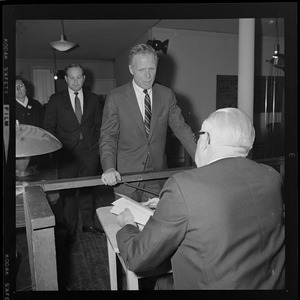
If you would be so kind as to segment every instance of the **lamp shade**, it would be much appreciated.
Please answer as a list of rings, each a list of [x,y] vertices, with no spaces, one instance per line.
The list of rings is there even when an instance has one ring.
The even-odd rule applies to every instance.
[[[16,124],[16,158],[24,157],[28,157],[32,156],[45,154],[53,152],[58,150],[62,147],[62,143],[53,135],[47,131],[41,128],[29,125],[21,124]]]
[[[52,42],[49,43],[51,47],[52,47],[58,51],[67,51],[76,46],[76,43],[72,42],[71,42],[64,40],[64,36],[62,33],[61,38],[61,40]]]

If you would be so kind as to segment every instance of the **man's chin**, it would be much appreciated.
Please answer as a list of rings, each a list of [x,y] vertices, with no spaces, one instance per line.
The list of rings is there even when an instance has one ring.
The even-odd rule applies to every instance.
[[[152,84],[150,85],[144,85],[143,87],[144,91],[145,89],[148,90],[152,88]]]
[[[82,88],[80,87],[76,87],[78,88],[69,87],[73,90],[71,91],[77,92]]]

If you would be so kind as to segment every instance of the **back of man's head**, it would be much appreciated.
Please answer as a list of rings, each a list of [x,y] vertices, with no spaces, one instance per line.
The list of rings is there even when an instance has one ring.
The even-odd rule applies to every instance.
[[[214,112],[203,122],[202,129],[203,130],[208,132],[210,136],[210,142],[212,147],[224,147],[228,148],[237,149],[246,156],[251,149],[252,148],[255,136],[255,131],[251,121],[249,117],[243,112],[239,109],[230,107],[220,109]]]

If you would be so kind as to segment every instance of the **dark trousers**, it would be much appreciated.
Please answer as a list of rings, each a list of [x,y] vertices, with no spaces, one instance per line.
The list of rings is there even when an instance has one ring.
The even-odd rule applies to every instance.
[[[60,192],[60,199],[62,203],[63,224],[66,229],[77,231],[79,212],[81,212],[83,226],[94,226],[94,220],[95,210],[93,198],[93,187],[84,187],[77,189],[65,189]],[[100,166],[100,161],[98,152],[98,148],[91,150],[87,148],[86,144],[82,141],[80,141],[72,152],[64,150],[58,155],[58,178],[60,179],[93,176],[99,174]]]

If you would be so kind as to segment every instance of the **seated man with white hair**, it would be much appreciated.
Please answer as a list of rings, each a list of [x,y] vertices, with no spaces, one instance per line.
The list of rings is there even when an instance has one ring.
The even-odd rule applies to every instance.
[[[195,157],[197,168],[175,174],[168,179],[163,188],[155,211],[141,232],[135,225],[131,211],[126,208],[118,217],[118,222],[123,228],[117,232],[117,240],[120,253],[129,269],[138,274],[154,270],[167,261],[171,261],[172,273],[157,281],[156,289],[179,289],[285,289],[285,235],[282,194],[282,179],[279,173],[271,167],[246,158],[254,142],[255,130],[248,116],[237,108],[224,108],[213,112],[202,124]]]

